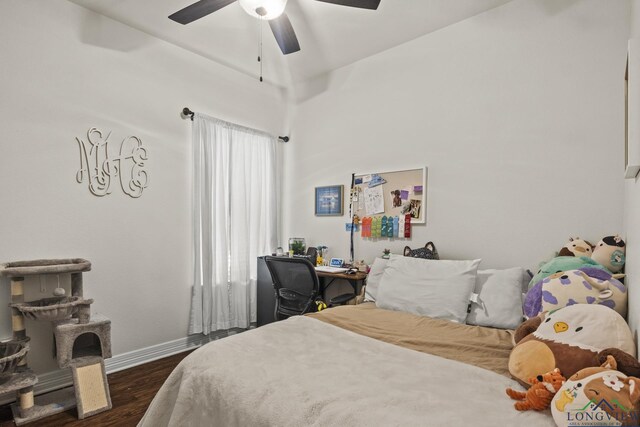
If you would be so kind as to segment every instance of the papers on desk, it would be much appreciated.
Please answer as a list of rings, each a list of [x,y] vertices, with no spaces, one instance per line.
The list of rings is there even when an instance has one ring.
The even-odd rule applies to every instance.
[[[317,272],[337,273],[344,273],[348,271],[350,269],[346,268],[337,267],[325,266],[317,266],[319,267],[315,267]]]

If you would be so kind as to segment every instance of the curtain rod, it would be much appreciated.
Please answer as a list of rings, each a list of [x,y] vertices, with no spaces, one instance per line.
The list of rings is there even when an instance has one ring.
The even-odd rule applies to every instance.
[[[195,113],[187,107],[184,107],[182,111],[182,115],[186,118],[186,117],[190,117],[190,120],[193,121]],[[290,138],[287,136],[278,136],[278,139],[284,142],[288,142]]]

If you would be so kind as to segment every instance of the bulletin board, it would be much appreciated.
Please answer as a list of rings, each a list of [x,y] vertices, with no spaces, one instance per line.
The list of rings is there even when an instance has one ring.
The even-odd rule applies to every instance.
[[[425,224],[426,220],[427,201],[426,197],[427,187],[427,167],[420,168],[383,172],[361,173],[355,174],[354,188],[352,198],[353,213],[361,218],[373,216],[400,216],[410,213],[412,218],[412,223]]]

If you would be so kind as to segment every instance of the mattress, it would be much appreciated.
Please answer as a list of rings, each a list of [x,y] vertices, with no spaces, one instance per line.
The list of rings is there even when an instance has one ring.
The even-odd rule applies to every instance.
[[[351,315],[350,310],[333,308],[322,315],[295,317],[210,343],[193,352],[178,365],[157,394],[139,425],[144,427],[174,426],[425,426],[462,425],[485,426],[508,425],[555,426],[549,412],[517,412],[504,390],[508,387],[520,388],[515,381],[491,370],[447,358],[393,344],[330,324]],[[359,308],[362,318],[383,316],[388,314],[373,314],[372,308]],[[389,320],[411,330],[422,322],[405,324],[402,316],[400,321]],[[353,319],[355,325],[369,322]]]

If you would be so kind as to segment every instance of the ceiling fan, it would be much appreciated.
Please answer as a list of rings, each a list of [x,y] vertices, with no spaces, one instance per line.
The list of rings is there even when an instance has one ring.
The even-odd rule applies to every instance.
[[[245,11],[250,15],[257,18],[268,20],[270,27],[281,50],[285,55],[299,51],[300,46],[293,28],[289,19],[284,11],[287,0],[201,0],[180,10],[169,16],[170,19],[184,25],[210,14],[234,2],[238,1]],[[358,8],[376,10],[381,0],[316,0],[327,3]]]

